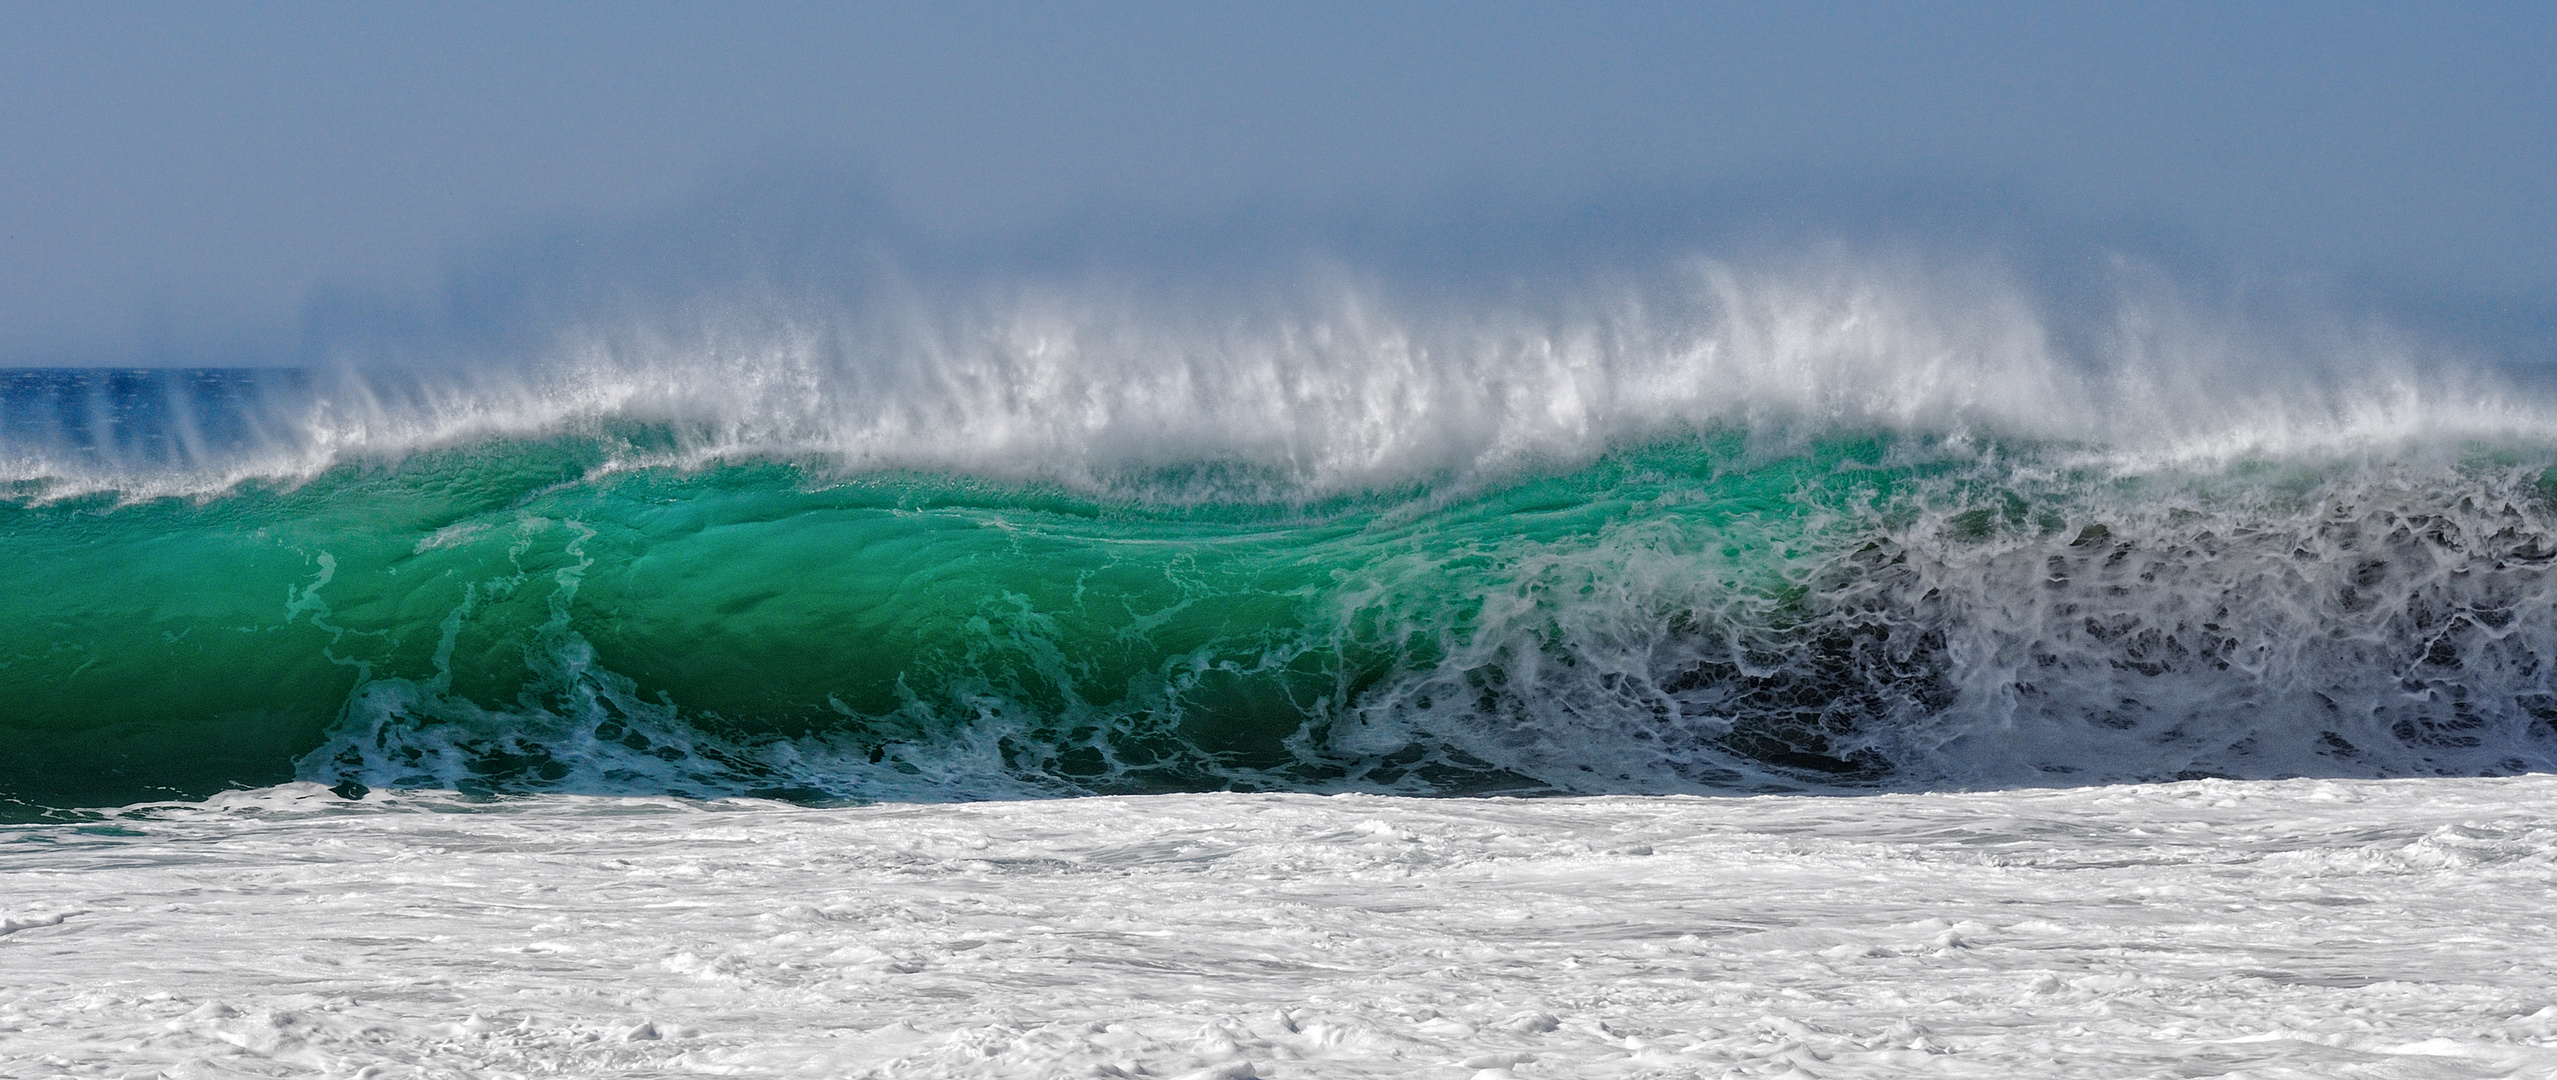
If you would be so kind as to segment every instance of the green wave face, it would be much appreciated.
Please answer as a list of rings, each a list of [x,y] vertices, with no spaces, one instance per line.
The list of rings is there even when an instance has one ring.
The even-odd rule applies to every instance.
[[[2486,772],[2546,767],[2557,700],[2539,658],[2557,654],[2557,606],[2539,570],[2556,547],[2536,457],[2479,453],[2442,465],[2258,466],[2187,476],[2072,467],[2059,453],[1852,437],[1772,451],[1734,435],[1661,444],[1489,488],[1408,491],[1307,505],[1122,498],[922,474],[826,479],[787,464],[747,463],[693,471],[603,468],[623,444],[589,439],[485,445],[199,501],[0,507],[1,791],[24,805],[101,805],[303,778],[376,785],[836,798],[938,798],[1237,787],[1434,792],[1668,790],[2050,782],[2189,774]],[[1219,478],[1199,473],[1135,478],[1151,491],[1213,492]]]
[[[1426,494],[1307,507],[1142,504],[938,477],[875,477],[822,485],[792,467],[754,463],[699,472],[641,471],[580,480],[604,459],[597,443],[483,446],[377,470],[343,470],[296,490],[133,506],[53,505],[0,510],[0,557],[10,569],[0,686],[15,752],[0,764],[0,786],[25,801],[91,804],[281,780],[324,743],[347,760],[318,762],[382,784],[558,782],[616,756],[560,741],[621,745],[639,762],[680,757],[697,785],[719,788],[765,773],[777,784],[861,793],[855,780],[701,758],[713,742],[740,754],[779,742],[894,771],[893,755],[998,733],[1005,783],[1147,789],[1223,785],[1245,775],[1391,784],[1401,770],[1358,755],[1307,752],[1385,680],[1442,661],[1483,606],[1568,586],[1560,562],[1521,578],[1522,569],[1635,527],[1702,553],[1746,519],[1754,530],[1801,519],[1800,478],[1879,445],[1850,443],[1768,469],[1734,474],[1732,445],[1680,445],[1441,504]],[[626,760],[603,769],[641,779]]]

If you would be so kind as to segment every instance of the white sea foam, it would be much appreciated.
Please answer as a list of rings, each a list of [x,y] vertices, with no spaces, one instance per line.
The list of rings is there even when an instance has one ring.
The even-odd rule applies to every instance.
[[[2390,1078],[2540,1076],[2557,1069],[2556,920],[2557,778],[2503,780],[2204,782],[2145,787],[1861,798],[1442,800],[1231,794],[813,810],[766,804],[549,797],[480,804],[428,792],[344,802],[311,785],[128,811],[89,823],[0,828],[0,1071],[15,1076],[483,1075],[1516,1077],[1809,1076],[2089,1077],[2209,1074]]]

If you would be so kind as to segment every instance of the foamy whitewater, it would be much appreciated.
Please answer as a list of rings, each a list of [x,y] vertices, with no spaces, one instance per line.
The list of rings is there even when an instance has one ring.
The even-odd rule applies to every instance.
[[[904,275],[610,293],[525,305],[500,332],[380,336],[296,369],[0,372],[0,795],[12,828],[0,1060],[38,1074],[169,1074],[1454,1075],[2537,1075],[2554,1067],[2539,945],[2557,721],[2557,389],[2351,317],[2204,304],[2137,272],[2062,305],[1987,267],[1834,252],[1773,264],[1691,259],[1575,279],[1430,284],[1323,265],[1257,277]]]
[[[2235,782],[1872,797],[1449,799],[1212,794],[848,808],[555,796],[489,805],[424,794],[346,801],[306,784],[0,832],[0,1070],[14,1076],[1477,1077],[2528,1077],[2557,1073],[2556,782],[2539,776],[2487,780]]]

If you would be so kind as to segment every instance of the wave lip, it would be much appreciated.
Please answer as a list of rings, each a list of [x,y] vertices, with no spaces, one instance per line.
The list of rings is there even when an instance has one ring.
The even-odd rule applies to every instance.
[[[1760,267],[1699,258],[1535,294],[1448,295],[1344,270],[1309,271],[1260,288],[1147,288],[1098,282],[885,283],[831,290],[717,289],[643,308],[609,306],[554,316],[508,337],[507,347],[423,343],[352,350],[307,372],[17,373],[2,394],[6,479],[59,492],[217,493],[250,478],[298,484],[331,468],[494,440],[625,437],[620,464],[690,467],[758,457],[790,460],[838,474],[917,469],[1171,501],[1302,500],[1578,467],[1610,451],[1739,427],[1773,443],[1868,431],[2077,445],[2135,468],[2545,437],[2557,410],[2545,391],[2348,320],[2303,315],[2277,330],[2199,310],[2159,286],[2122,286],[2099,315],[2058,318],[2025,288],[1989,272],[1834,254]]]

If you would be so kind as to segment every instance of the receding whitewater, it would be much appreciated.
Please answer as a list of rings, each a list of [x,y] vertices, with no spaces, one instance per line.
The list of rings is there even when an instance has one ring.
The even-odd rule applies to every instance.
[[[2557,782],[2529,778],[2239,781],[1878,796],[1431,798],[1224,793],[815,808],[772,802],[374,792],[355,802],[308,783],[123,810],[85,822],[0,827],[0,1073],[25,1077],[526,1076],[1317,1078],[2026,1077],[2474,1078],[2546,1076],[2557,1070]]]

